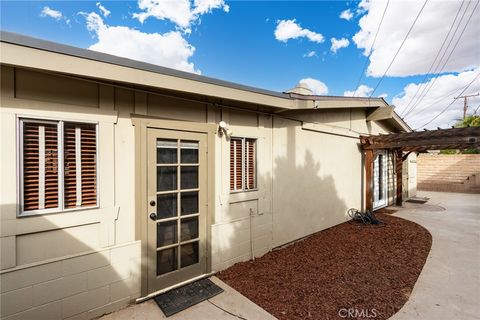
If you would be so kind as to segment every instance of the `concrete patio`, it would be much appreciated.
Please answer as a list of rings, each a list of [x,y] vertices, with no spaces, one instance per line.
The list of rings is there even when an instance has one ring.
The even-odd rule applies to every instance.
[[[429,319],[479,319],[480,313],[480,201],[480,195],[474,194],[419,192],[419,196],[425,196],[431,199],[425,204],[405,203],[403,208],[397,208],[396,216],[413,221],[425,227],[431,232],[433,239],[431,252],[409,299],[400,311],[390,318],[394,320]],[[275,319],[274,317],[216,277],[211,277],[213,281],[224,289],[223,293],[170,317],[171,320],[194,319],[245,319],[252,320]],[[103,320],[131,320],[166,319],[153,300],[129,307],[101,318]]]
[[[480,319],[480,194],[425,192],[419,192],[419,196],[425,196],[431,199],[424,205],[414,204],[406,202],[403,208],[394,215],[416,222],[429,230],[433,239],[432,248],[425,265],[414,288],[409,300],[400,311],[389,319],[396,320],[425,319]]]
[[[214,276],[209,278],[224,290],[224,292],[210,299],[193,306],[170,317],[168,319],[175,320],[208,319],[208,320],[225,319],[271,320],[269,319],[277,319],[271,315],[238,292]],[[124,309],[102,317],[101,320],[143,320],[166,319],[165,315],[152,299],[142,303],[130,306]]]

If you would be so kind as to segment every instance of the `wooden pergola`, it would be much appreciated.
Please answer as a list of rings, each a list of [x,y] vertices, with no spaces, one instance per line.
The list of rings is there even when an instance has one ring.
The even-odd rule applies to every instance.
[[[480,127],[466,127],[464,128],[457,128],[430,130],[415,132],[395,133],[384,135],[360,136],[360,142],[365,156],[366,198],[366,210],[371,212],[373,209],[373,166],[377,150],[388,150],[394,153],[395,157],[396,191],[396,205],[402,205],[402,176],[403,162],[411,152],[419,153],[431,150],[454,149],[464,150],[465,149],[480,148]]]

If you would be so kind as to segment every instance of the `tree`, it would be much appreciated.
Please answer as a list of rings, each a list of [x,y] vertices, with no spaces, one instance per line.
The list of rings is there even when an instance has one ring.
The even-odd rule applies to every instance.
[[[468,116],[464,119],[456,123],[455,127],[461,127],[476,126],[480,126],[480,116],[476,115],[470,115],[472,116]]]

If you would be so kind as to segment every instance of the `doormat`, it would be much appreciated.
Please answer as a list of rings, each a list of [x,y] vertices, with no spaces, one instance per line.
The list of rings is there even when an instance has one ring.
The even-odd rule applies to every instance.
[[[398,211],[398,210],[386,208],[383,208],[376,210],[375,213],[390,214],[392,214]]]
[[[408,199],[407,198],[406,202],[422,204],[426,203],[429,199],[430,198],[424,197],[412,197]]]
[[[166,316],[168,317],[201,302],[211,298],[223,292],[224,290],[215,284],[209,279],[202,279],[186,285],[169,291],[153,298]]]

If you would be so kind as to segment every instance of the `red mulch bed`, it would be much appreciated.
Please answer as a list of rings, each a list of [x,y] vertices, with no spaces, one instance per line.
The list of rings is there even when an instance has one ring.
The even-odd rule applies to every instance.
[[[407,301],[429,253],[432,240],[430,233],[424,228],[415,223],[385,214],[377,214],[378,218],[386,223],[383,227],[355,225],[347,222],[315,234],[280,250],[271,252],[253,261],[239,263],[217,274],[219,278],[279,319],[364,319],[375,314],[375,319],[387,319],[399,310]],[[339,311],[344,308],[357,310],[357,316],[343,317],[346,311]]]

